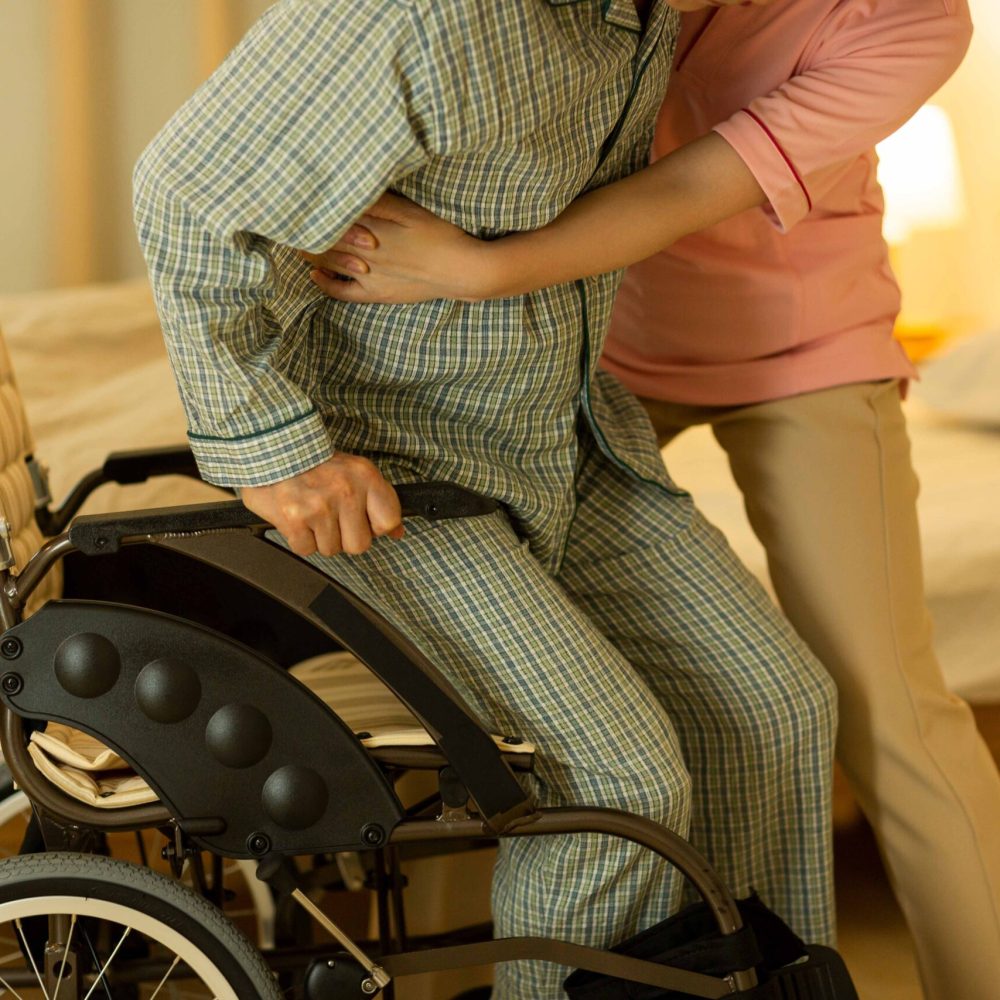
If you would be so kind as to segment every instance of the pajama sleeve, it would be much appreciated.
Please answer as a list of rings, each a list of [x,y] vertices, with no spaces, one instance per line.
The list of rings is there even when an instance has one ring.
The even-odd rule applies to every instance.
[[[800,71],[778,89],[755,100],[714,129],[731,144],[757,178],[769,200],[768,213],[780,228],[787,231],[810,212],[814,201],[833,186],[854,161],[903,124],[945,83],[961,62],[973,33],[967,0],[905,0],[901,2],[873,2],[869,0],[846,0],[836,5],[802,57]]]
[[[205,478],[220,485],[249,486],[283,480],[325,461],[332,454],[328,433],[308,394],[270,363],[282,333],[271,307],[274,279],[270,256],[278,243],[318,252],[330,246],[388,188],[424,163],[434,142],[434,90],[410,9],[356,0],[281,0],[263,17],[218,70],[173,117],[139,159],[134,176],[134,210],[139,241],[145,255],[168,348],[188,420],[191,445]]]

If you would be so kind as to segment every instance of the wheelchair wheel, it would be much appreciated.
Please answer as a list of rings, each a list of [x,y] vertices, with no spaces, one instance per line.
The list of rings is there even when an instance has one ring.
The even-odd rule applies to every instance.
[[[273,949],[275,945],[275,904],[270,889],[256,878],[254,863],[249,861],[234,861],[226,860],[223,870],[223,876],[228,893],[240,899],[245,905],[239,909],[225,906],[226,915],[232,919],[252,919],[255,924],[257,947],[263,950]],[[6,769],[0,764],[0,859],[17,855],[32,815],[30,802],[23,792],[14,790],[12,782],[4,783],[3,773]],[[189,885],[194,881],[189,870],[181,879]]]
[[[0,863],[0,986],[5,993],[27,1000],[83,1000],[88,997],[112,1000],[166,1000],[171,997],[223,1000],[277,1000],[280,996],[272,975],[257,949],[214,907],[183,885],[138,866],[104,857],[59,853],[11,858]]]

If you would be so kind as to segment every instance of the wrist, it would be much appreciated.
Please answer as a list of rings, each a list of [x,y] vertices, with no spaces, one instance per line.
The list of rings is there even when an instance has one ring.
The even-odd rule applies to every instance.
[[[475,272],[472,278],[475,288],[475,300],[512,297],[526,293],[534,289],[530,279],[531,258],[527,246],[523,246],[523,234],[516,233],[493,240],[481,242]]]
[[[461,284],[461,299],[470,303],[508,296],[507,286],[509,282],[506,255],[501,249],[502,240],[475,240],[472,249],[463,262]]]

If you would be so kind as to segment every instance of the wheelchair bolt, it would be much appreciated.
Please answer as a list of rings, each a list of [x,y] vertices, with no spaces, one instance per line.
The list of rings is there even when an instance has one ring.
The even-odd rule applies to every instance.
[[[6,694],[12,696],[17,694],[23,689],[23,681],[20,675],[16,673],[6,673],[0,680],[0,686]]]
[[[256,833],[249,836],[247,842],[248,851],[255,856],[261,856],[268,853],[271,847],[270,839],[264,833]]]
[[[12,660],[18,658],[21,654],[23,648],[20,640],[14,637],[9,637],[0,644],[0,653],[5,659]]]
[[[372,995],[378,991],[378,984],[371,978],[366,978],[361,984],[362,992],[368,995]]]
[[[362,839],[365,844],[373,847],[381,845],[384,842],[385,836],[384,830],[377,824],[369,824],[362,829]]]

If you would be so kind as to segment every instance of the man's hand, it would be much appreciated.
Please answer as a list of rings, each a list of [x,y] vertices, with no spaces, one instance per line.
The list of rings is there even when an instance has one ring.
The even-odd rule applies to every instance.
[[[242,488],[240,497],[246,507],[273,525],[285,539],[294,553],[306,557],[318,552],[326,557],[343,552],[359,555],[369,548],[373,538],[385,535],[399,539],[404,533],[400,504],[395,491],[371,462],[364,458],[336,453],[332,458],[320,465],[289,479],[271,485]]]

